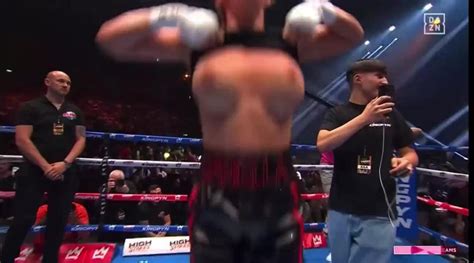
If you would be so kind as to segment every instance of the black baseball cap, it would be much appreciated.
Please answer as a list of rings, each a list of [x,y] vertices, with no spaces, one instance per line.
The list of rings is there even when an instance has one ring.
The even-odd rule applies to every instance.
[[[350,82],[353,76],[358,73],[367,72],[379,72],[385,74],[383,75],[387,75],[387,69],[385,63],[384,64],[381,60],[375,59],[362,59],[364,60],[359,60],[351,64],[349,68],[346,73],[346,77],[349,82]]]

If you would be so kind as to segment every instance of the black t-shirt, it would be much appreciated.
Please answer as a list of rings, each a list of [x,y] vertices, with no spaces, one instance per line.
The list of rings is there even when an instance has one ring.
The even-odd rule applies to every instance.
[[[125,225],[136,224],[138,223],[137,210],[137,202],[132,202],[128,201],[124,202],[117,202],[111,201],[107,203],[106,210],[106,218],[105,220],[107,224],[112,224]]]
[[[106,214],[105,218],[107,224],[121,224],[125,225],[130,224],[134,224],[138,223],[138,202],[132,201],[119,202],[113,201],[108,201],[106,207]],[[131,182],[125,179],[124,183],[130,190],[125,194],[137,194],[135,185]],[[111,194],[123,194],[123,192],[119,192],[112,188],[109,192]],[[100,208],[100,202],[96,202],[97,208]]]
[[[387,207],[379,175],[379,169],[383,146],[383,157],[380,171],[381,177],[389,202],[394,202],[396,187],[395,178],[389,174],[394,150],[412,145],[412,133],[405,120],[398,111],[394,110],[388,121],[368,125],[357,132],[345,142],[334,150],[334,173],[330,192],[329,205],[330,209],[342,212],[364,216],[387,216]],[[337,106],[329,110],[326,114],[320,130],[332,130],[343,125],[362,113],[366,106],[349,103]],[[357,168],[359,157],[371,157],[371,168],[369,174],[359,174]],[[385,140],[383,145],[383,135]],[[395,214],[396,209],[392,209]]]
[[[84,121],[83,114],[77,106],[67,101],[65,101],[59,110],[44,96],[39,98],[32,100],[22,104],[17,114],[16,125],[29,125],[33,126],[33,131],[31,137],[32,142],[37,148],[41,154],[49,163],[61,161],[65,158],[72,148],[76,140],[76,126],[84,126]]]
[[[105,224],[114,225],[134,225],[138,224],[139,217],[138,216],[138,202],[132,201],[119,202],[115,201],[108,201],[106,205],[105,216]],[[114,242],[123,243],[126,238],[132,238],[140,236],[140,235],[136,233],[124,232],[103,232],[99,234],[98,242]],[[130,181],[125,181],[125,183],[128,187],[130,191],[126,194],[136,194],[135,187]],[[96,202],[95,205],[97,210],[100,210],[100,202]],[[108,193],[115,194],[121,194],[113,189]]]
[[[161,202],[144,202],[139,205],[140,222],[141,221],[147,220],[149,225],[163,225],[165,224],[164,217],[169,215],[170,213],[170,208],[169,203],[164,201],[159,201]]]
[[[134,225],[138,224],[137,208],[138,204],[137,202],[133,202],[127,201],[125,202],[109,201],[106,207],[105,224],[114,225]],[[132,238],[140,236],[136,233],[122,232],[104,232],[99,234],[98,242],[115,242],[122,243],[128,238]]]

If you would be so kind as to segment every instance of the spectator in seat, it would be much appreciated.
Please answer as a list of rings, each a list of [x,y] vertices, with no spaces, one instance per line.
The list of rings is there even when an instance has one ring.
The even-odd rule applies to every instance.
[[[137,202],[127,201],[122,202],[108,201],[106,208],[105,224],[124,225],[128,225],[137,224],[138,220],[137,213]],[[131,181],[125,180],[125,176],[122,170],[114,170],[110,173],[107,185],[108,194],[137,194],[136,189],[134,185]],[[99,242],[123,242],[127,238],[135,237],[132,234],[128,233],[110,232],[102,233],[99,237]]]
[[[139,203],[139,207],[140,219],[139,223],[143,225],[159,225],[168,226],[172,223],[171,219],[169,202],[165,201],[159,201],[157,202],[143,202]],[[147,193],[150,194],[162,194],[161,186],[155,184],[149,186]],[[166,232],[147,232],[144,234],[148,237],[161,237],[166,236]]]
[[[193,153],[190,147],[187,147],[185,153],[185,160],[189,162],[197,162],[199,161],[196,155],[194,154]]]
[[[71,210],[68,217],[67,224],[70,225],[89,225],[89,216],[87,211],[85,207],[78,203],[72,202],[71,206]],[[89,236],[89,232],[70,232],[65,234],[63,239],[63,243],[75,243],[84,242]],[[37,214],[36,216],[35,225],[45,225],[47,217],[48,211],[48,205],[44,204],[38,208]],[[34,250],[42,253],[44,247],[45,237],[43,233],[39,233],[36,237],[34,241]]]

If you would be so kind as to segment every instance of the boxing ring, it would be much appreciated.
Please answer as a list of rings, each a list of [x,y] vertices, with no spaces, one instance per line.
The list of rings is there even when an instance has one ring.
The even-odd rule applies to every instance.
[[[418,237],[422,233],[438,240],[439,244],[453,248],[460,252],[467,254],[469,249],[468,245],[424,227],[418,226],[416,221],[416,203],[422,203],[433,207],[437,207],[467,217],[469,213],[469,209],[434,200],[429,197],[416,196],[416,177],[421,175],[467,182],[470,175],[423,168],[417,168],[413,175],[406,179],[397,178],[397,195],[396,200],[399,217],[397,221],[397,245],[418,247],[420,248],[393,256],[392,262],[449,262],[447,258],[454,258],[453,254],[438,255],[414,244]],[[124,167],[148,168],[183,169],[200,169],[200,162],[156,161],[109,159],[106,148],[104,158],[78,158],[75,162],[79,165],[100,167],[103,183],[107,180],[109,167],[117,168]],[[174,202],[185,202],[189,199],[187,195],[158,194],[107,194],[104,186],[102,193],[76,193],[76,199],[97,201],[101,203],[101,213],[105,212],[106,202],[157,202],[161,201]],[[96,225],[67,225],[66,232],[94,232],[98,231],[139,233],[150,232],[166,232],[172,234],[187,235],[188,227],[181,225],[164,226],[160,225],[106,225],[102,220]],[[87,139],[103,139],[106,147],[113,141],[198,146],[202,143],[201,139],[112,133],[92,132],[87,132]],[[185,253],[138,256],[123,256],[124,244],[117,244],[112,250],[110,257],[111,261],[104,260],[100,261],[66,261],[70,262],[138,262],[142,263],[161,262],[166,263],[189,262],[189,254]],[[317,248],[308,248],[304,250],[304,262],[325,262],[330,249],[324,246]],[[295,169],[299,171],[308,171],[332,169],[332,165],[320,165],[294,164]],[[423,145],[414,145],[418,151],[429,150],[437,150],[455,152],[461,149],[454,147],[443,147]],[[306,233],[322,233],[325,223],[306,223],[303,227]],[[314,194],[301,194],[302,200],[316,200],[327,199],[329,195],[322,193]],[[0,155],[0,159],[12,163],[22,162],[22,156],[16,155]],[[315,151],[316,147],[308,145],[292,145],[292,151]],[[0,199],[10,199],[14,197],[14,192],[0,192]],[[14,133],[14,127],[0,126],[0,133]],[[36,234],[45,230],[45,226],[34,226],[31,231]],[[0,234],[6,233],[8,226],[0,226]],[[81,244],[72,244],[73,250],[77,252]],[[27,257],[23,250],[20,256]],[[408,254],[426,254],[413,256]],[[69,255],[70,251],[65,251]]]

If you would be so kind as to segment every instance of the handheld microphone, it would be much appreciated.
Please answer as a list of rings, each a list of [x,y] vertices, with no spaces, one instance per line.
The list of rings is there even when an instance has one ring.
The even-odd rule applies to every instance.
[[[393,101],[394,101],[395,91],[395,89],[393,85],[389,84],[385,84],[381,86],[380,85],[378,92],[378,96],[390,96],[392,100]]]
[[[389,84],[385,84],[381,86],[380,86],[378,91],[378,95],[379,97],[384,96],[390,96],[391,99],[386,101],[387,102],[395,102],[394,95],[395,97],[395,89],[393,85]],[[390,114],[385,114],[386,117],[389,117]]]

